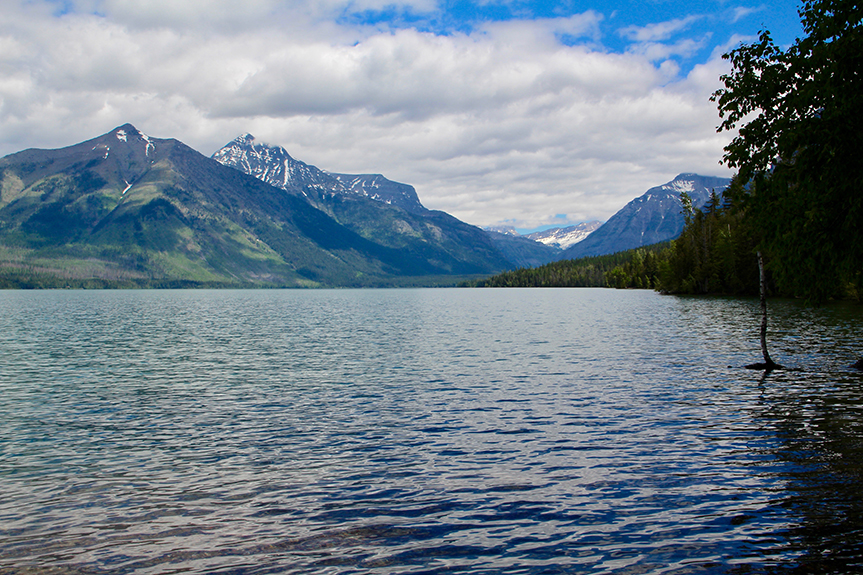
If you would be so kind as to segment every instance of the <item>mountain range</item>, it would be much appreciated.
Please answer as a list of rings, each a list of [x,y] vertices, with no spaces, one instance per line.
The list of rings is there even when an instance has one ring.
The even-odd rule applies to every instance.
[[[582,250],[586,256],[595,251],[628,249],[681,231],[679,190],[687,190],[699,206],[708,186],[717,188],[728,180],[684,174],[634,200],[602,226],[594,222],[524,236],[481,230],[440,211],[425,209],[412,186],[392,181],[379,174],[347,174],[328,172],[292,158],[284,148],[261,143],[248,133],[237,138],[208,158],[175,139],[151,138],[128,123],[92,140],[57,150],[28,149],[0,159],[0,285],[221,286],[340,286],[451,285],[461,278],[488,275],[516,267],[540,265]]]
[[[305,180],[280,189],[203,155],[176,140],[150,138],[128,123],[92,140],[57,150],[26,150],[0,159],[0,265],[6,274],[58,277],[72,282],[93,279],[112,285],[152,286],[189,285],[357,286],[411,283],[403,278],[421,278],[426,285],[435,276],[473,276],[494,273],[510,266],[485,233],[442,212],[421,209],[421,215],[358,193],[336,194]],[[348,226],[339,221],[339,214],[355,217]],[[370,237],[369,228],[384,237]]]
[[[701,208],[708,202],[713,191],[721,195],[730,183],[730,178],[706,176],[690,173],[681,173],[669,182],[652,188],[627,204],[604,223],[590,222],[564,228],[555,228],[522,236],[512,227],[491,227],[486,229],[497,247],[512,262],[519,267],[533,267],[554,261],[610,254],[674,239],[680,235],[685,223],[680,196],[681,192],[685,192],[691,197],[693,207]]]
[[[562,250],[583,240],[603,224],[598,221],[591,221],[572,226],[554,228],[522,235],[513,226],[492,226],[483,228],[503,255],[516,267],[535,267],[554,261],[559,255]]]

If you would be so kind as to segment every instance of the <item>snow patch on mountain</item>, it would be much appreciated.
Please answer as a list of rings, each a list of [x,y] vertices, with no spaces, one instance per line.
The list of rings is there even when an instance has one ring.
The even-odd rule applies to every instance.
[[[520,233],[512,226],[502,226],[488,226],[481,228],[490,232],[494,232],[506,235],[522,237]]]
[[[155,145],[148,136],[140,132],[139,133],[140,137],[146,142],[145,155],[149,157],[151,150],[155,152]]]
[[[494,237],[500,238],[496,234],[537,242],[557,250],[563,250],[583,240],[602,225],[598,220],[560,228],[554,228],[522,235],[512,226],[500,225],[483,227],[484,230]]]
[[[150,137],[136,129],[130,123],[125,125],[113,131],[114,136],[118,141],[131,146],[137,142],[139,142],[144,145],[144,156],[150,158],[151,154],[155,155],[156,148],[156,144]],[[106,151],[105,158],[107,158],[111,147],[103,143],[98,146],[104,147]],[[151,159],[151,163],[156,160]]]
[[[673,180],[673,181],[661,186],[662,189],[672,191],[678,194],[682,192],[686,192],[689,193],[695,191],[695,184],[693,180],[678,179]],[[680,178],[684,178],[694,176],[694,174],[682,174],[677,177]]]
[[[562,228],[555,228],[543,231],[532,233],[525,236],[535,241],[560,249],[566,249],[586,239],[590,234],[601,226],[603,222],[597,221],[592,221]]]
[[[409,185],[391,181],[379,174],[355,175],[328,172],[295,159],[282,147],[257,142],[253,136],[247,133],[237,138],[215,153],[212,158],[225,165],[242,171],[276,187],[287,190],[293,190],[307,196],[310,189],[322,194],[333,194],[360,195],[376,201],[397,206],[412,212],[425,211],[417,196],[415,189]]]

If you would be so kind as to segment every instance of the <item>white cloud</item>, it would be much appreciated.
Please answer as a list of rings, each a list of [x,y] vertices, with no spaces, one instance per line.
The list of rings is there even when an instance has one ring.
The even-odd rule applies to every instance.
[[[709,35],[699,40],[691,39],[682,39],[672,44],[668,44],[656,42],[647,42],[636,45],[630,48],[630,52],[643,55],[653,62],[666,60],[674,56],[686,58],[690,57],[705,46]]]
[[[329,21],[340,16],[389,9],[421,14],[433,12],[437,6],[435,0],[245,0],[241,3],[222,0],[116,0],[62,0],[61,4],[68,8],[66,12],[88,14],[102,14],[116,22],[132,28],[158,28],[169,27],[221,32],[235,31],[277,24],[287,30],[298,32],[308,25]],[[52,0],[41,0],[49,4]]]
[[[591,10],[584,13],[568,17],[554,18],[544,18],[529,20],[515,20],[488,22],[481,26],[480,30],[495,40],[499,44],[507,44],[511,47],[525,47],[532,50],[558,42],[556,37],[561,36],[576,38],[589,38],[595,41],[599,39],[600,32],[599,25],[603,19],[603,15]]]
[[[650,24],[645,26],[629,26],[621,29],[619,33],[623,36],[631,40],[638,42],[656,42],[670,39],[673,35],[688,28],[702,17],[696,16],[689,16],[685,18],[676,19],[664,22]]]
[[[254,0],[235,13],[226,2],[207,12],[198,0],[186,4],[106,0],[75,4],[76,10],[59,18],[46,3],[14,4],[0,25],[0,155],[31,147],[57,147],[77,143],[128,121],[154,137],[176,137],[208,155],[241,133],[251,132],[261,140],[285,146],[294,157],[337,172],[378,172],[415,186],[424,204],[480,226],[507,220],[525,228],[560,222],[559,213],[573,221],[608,217],[634,197],[684,171],[724,174],[718,162],[728,136],[715,134],[716,106],[707,100],[725,66],[716,56],[681,80],[674,62],[652,63],[687,50],[685,43],[620,55],[598,49],[600,14],[590,12],[572,17],[485,24],[471,34],[437,35],[410,30],[385,31],[336,25],[329,14],[383,6],[379,1],[307,3]],[[415,11],[433,9],[431,1],[419,0],[397,4]],[[666,33],[655,27],[649,32],[631,32],[636,37],[659,39]],[[585,45],[566,46],[559,37],[583,38]]]
[[[756,8],[744,7],[738,7],[734,8],[732,18],[732,22],[737,22],[755,13],[761,12],[766,10],[766,6],[762,5]]]

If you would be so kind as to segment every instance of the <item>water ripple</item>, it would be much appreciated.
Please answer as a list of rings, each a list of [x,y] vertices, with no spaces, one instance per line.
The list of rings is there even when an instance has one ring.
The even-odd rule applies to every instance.
[[[335,291],[267,291],[1,292],[0,304],[0,571],[11,573],[448,573],[707,573],[850,572],[863,570],[861,463],[863,459],[863,378],[849,366],[861,334],[860,307],[837,305],[813,311],[790,301],[772,305],[774,356],[799,369],[765,376],[735,367],[757,358],[757,301],[663,297],[652,293],[605,290],[339,290]]]

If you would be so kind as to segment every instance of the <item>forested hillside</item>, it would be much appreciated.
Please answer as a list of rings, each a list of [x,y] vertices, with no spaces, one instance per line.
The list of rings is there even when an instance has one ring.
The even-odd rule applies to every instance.
[[[758,293],[759,275],[755,253],[756,237],[741,210],[737,209],[732,199],[732,193],[723,197],[713,194],[703,209],[694,209],[686,193],[681,196],[685,221],[684,231],[672,244],[661,266],[659,289],[668,293],[702,294],[715,293],[735,295],[753,295]],[[734,181],[731,187],[740,186]]]
[[[554,262],[534,268],[524,268],[502,273],[486,279],[464,284],[476,287],[604,287],[653,289],[659,287],[659,275],[662,262],[667,261],[670,252],[669,241],[653,245],[608,255],[587,257],[574,260],[565,260]]]

